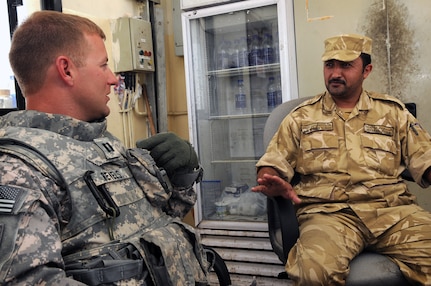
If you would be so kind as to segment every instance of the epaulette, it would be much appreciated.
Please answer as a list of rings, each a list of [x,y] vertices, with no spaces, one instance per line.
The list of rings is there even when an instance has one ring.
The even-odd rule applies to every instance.
[[[388,101],[396,103],[399,107],[403,109],[405,106],[405,104],[399,99],[395,97],[385,94],[369,91],[365,91],[368,96],[373,99],[376,100]]]
[[[302,102],[296,106],[296,107],[291,110],[294,111],[304,106],[312,105],[321,100],[321,97],[326,93],[322,93],[315,96],[305,97],[301,98]]]

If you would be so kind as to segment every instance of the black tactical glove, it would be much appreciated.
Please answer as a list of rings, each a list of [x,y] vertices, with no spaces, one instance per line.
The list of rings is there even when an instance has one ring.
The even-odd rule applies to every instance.
[[[202,176],[202,171],[199,167],[198,157],[194,149],[189,142],[179,137],[175,134],[171,132],[159,133],[147,139],[137,141],[136,146],[139,148],[147,149],[159,168],[163,168],[166,172],[174,185],[181,186],[185,186],[191,184]],[[187,177],[186,175],[195,174],[197,175],[195,179],[190,183],[188,179],[184,181]]]

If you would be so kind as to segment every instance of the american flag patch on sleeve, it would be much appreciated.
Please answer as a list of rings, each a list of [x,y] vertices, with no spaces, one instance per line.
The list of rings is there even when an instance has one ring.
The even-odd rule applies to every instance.
[[[8,186],[0,185],[0,213],[12,213],[13,209],[21,191],[21,189],[13,187]]]

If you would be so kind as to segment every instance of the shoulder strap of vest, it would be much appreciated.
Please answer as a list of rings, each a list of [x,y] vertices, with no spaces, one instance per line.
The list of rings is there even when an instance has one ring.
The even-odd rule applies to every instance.
[[[52,179],[62,188],[66,189],[67,185],[62,175],[50,160],[41,152],[34,147],[24,142],[15,139],[9,138],[0,138],[0,151],[7,153],[16,155],[23,159],[28,163],[32,165],[46,176]]]
[[[9,138],[0,138],[0,152],[10,154],[16,156],[21,159],[27,164],[31,165],[39,171],[45,176],[53,180],[57,185],[68,193],[69,191],[66,181],[63,176],[60,172],[50,160],[41,152],[34,147],[24,142],[15,139]],[[58,215],[62,216],[60,212],[60,204],[56,196],[53,192],[49,192],[45,190],[42,190],[47,198],[50,200]]]

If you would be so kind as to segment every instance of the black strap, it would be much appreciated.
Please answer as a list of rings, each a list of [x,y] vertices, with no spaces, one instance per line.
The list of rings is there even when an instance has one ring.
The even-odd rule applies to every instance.
[[[144,271],[146,268],[143,260],[104,260],[102,267],[88,269],[88,268],[66,270],[67,276],[73,276],[73,278],[89,285],[96,285],[110,283],[135,277],[138,279],[142,279],[141,275],[145,275]]]
[[[15,139],[9,138],[0,138],[0,147],[5,151],[9,150],[17,152],[25,156],[34,163],[33,165],[44,174],[48,177],[54,179],[57,184],[63,189],[67,189],[67,183],[62,175],[54,165],[44,154],[34,147],[24,142]]]
[[[87,171],[84,175],[84,180],[91,191],[92,193],[99,205],[108,216],[113,217],[118,217],[120,214],[120,210],[118,206],[113,199],[108,191],[104,185],[98,186],[95,184],[93,180],[91,175],[95,172],[92,171]]]
[[[189,173],[176,173],[172,175],[171,180],[172,184],[179,187],[183,187],[187,188],[192,187],[192,186],[195,182],[198,183],[202,180],[203,174],[203,170],[201,166],[198,167],[198,168]]]

